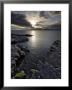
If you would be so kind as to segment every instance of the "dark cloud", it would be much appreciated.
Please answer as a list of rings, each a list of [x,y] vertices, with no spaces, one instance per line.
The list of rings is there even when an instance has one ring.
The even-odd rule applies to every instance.
[[[56,24],[50,26],[50,28],[57,29],[61,29],[61,24],[60,23],[56,23]]]
[[[56,17],[59,16],[60,18],[61,14],[61,11],[41,11],[40,13],[40,17],[43,17],[48,19],[49,18],[56,16]]]
[[[22,14],[18,14],[13,12],[11,12],[11,24],[14,24],[22,26],[27,26],[31,27],[31,24],[26,20],[26,16]]]
[[[39,28],[39,27],[42,28],[46,28],[50,27],[51,28],[56,28],[54,27],[59,28],[61,28],[61,11],[12,11],[11,16],[11,23],[14,24],[27,27],[28,29],[28,27],[31,28],[32,27],[31,23],[32,24],[31,22],[33,21],[34,23],[34,19],[36,21],[36,25],[35,26]]]
[[[43,17],[44,15],[44,11],[41,11],[40,13],[40,17]]]
[[[52,13],[57,14],[61,14],[61,11],[51,11]]]
[[[60,28],[61,26],[61,11],[41,11],[40,13],[41,21],[37,23],[38,26],[47,27],[51,27],[54,28],[52,27],[56,28],[54,27]]]
[[[40,17],[43,17],[47,19],[50,18],[49,11],[40,11]]]

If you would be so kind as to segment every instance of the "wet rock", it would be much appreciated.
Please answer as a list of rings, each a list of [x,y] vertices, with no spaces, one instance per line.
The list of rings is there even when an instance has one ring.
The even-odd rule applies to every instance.
[[[12,44],[11,49],[11,53],[12,51],[11,56],[11,77],[15,79],[60,79],[61,77],[61,44],[59,40],[56,40],[52,45],[48,51],[47,55],[45,56],[40,56],[42,57],[38,56],[34,55],[36,54],[31,54],[31,53],[28,48],[21,45],[20,43]],[[15,37],[14,35],[13,38],[15,38],[16,40],[17,36],[16,35],[16,39]],[[27,54],[28,53],[30,54]]]
[[[24,59],[26,55],[27,50],[26,52],[25,48],[24,50],[22,46],[20,48],[20,46],[16,44],[17,45],[11,45],[11,73],[12,75],[10,76],[14,77],[16,72],[21,70],[20,69],[19,67],[22,62]]]
[[[13,34],[12,32],[11,36],[13,37],[18,36],[25,36],[30,37],[34,35],[29,34]]]
[[[27,36],[30,37],[34,35],[26,34],[23,36]]]
[[[11,36],[12,40],[11,38],[11,44],[16,44],[21,42],[25,42],[29,40],[28,39],[26,36],[19,36],[13,35]]]
[[[30,52],[30,50],[26,47],[22,47],[22,46],[18,44],[17,46],[22,50],[26,52]]]
[[[47,61],[52,65],[57,68],[60,68],[61,66],[61,42],[58,40],[56,40],[52,45],[49,50],[47,56],[48,54],[48,60]]]
[[[11,44],[16,44],[17,42],[13,37],[11,40]]]
[[[53,79],[60,78],[59,72],[51,65],[47,63],[43,64],[44,63],[39,63],[37,66],[39,71],[40,77],[40,78],[45,79]]]
[[[57,47],[61,47],[61,41],[59,40],[57,40],[52,44]]]

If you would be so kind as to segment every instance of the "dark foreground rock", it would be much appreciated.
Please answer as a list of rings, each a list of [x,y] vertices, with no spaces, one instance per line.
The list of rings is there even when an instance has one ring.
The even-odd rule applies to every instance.
[[[48,55],[48,62],[56,68],[60,68],[61,66],[61,42],[58,40],[54,42],[50,48],[47,55]]]
[[[28,49],[24,47],[23,49],[20,45],[11,45],[11,53],[12,51],[11,56],[11,75],[12,77],[15,76],[16,72],[18,72],[18,68],[20,64],[21,64],[24,59],[26,55],[29,51]]]
[[[47,55],[44,57],[45,56],[39,57],[41,56],[37,56],[31,53],[27,47],[24,47],[19,44],[20,43],[16,44],[12,44],[11,49],[11,53],[12,51],[11,56],[11,75],[12,79],[60,79],[61,77],[61,42],[58,40],[56,40],[51,46],[49,50],[48,51]]]
[[[11,44],[16,44],[21,42],[25,42],[29,40],[28,39],[27,37],[22,35],[18,36],[19,35],[12,34],[11,37]]]

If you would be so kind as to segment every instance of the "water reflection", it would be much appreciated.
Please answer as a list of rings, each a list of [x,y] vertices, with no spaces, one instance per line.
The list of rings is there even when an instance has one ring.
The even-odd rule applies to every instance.
[[[36,44],[36,33],[33,29],[31,32],[32,36],[33,35],[31,39],[31,41],[34,47]]]

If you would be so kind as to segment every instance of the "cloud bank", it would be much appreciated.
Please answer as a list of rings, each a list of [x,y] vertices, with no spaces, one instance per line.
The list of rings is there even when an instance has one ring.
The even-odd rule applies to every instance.
[[[32,27],[31,23],[29,22],[33,19],[37,21],[36,26],[37,27],[47,28],[50,27],[61,27],[61,12],[59,11],[13,11],[11,14],[11,22],[12,24],[16,24],[22,26],[28,27]]]
[[[31,27],[31,24],[26,20],[26,16],[21,14],[17,14],[13,12],[11,14],[11,24],[14,24],[22,26],[26,26]]]

